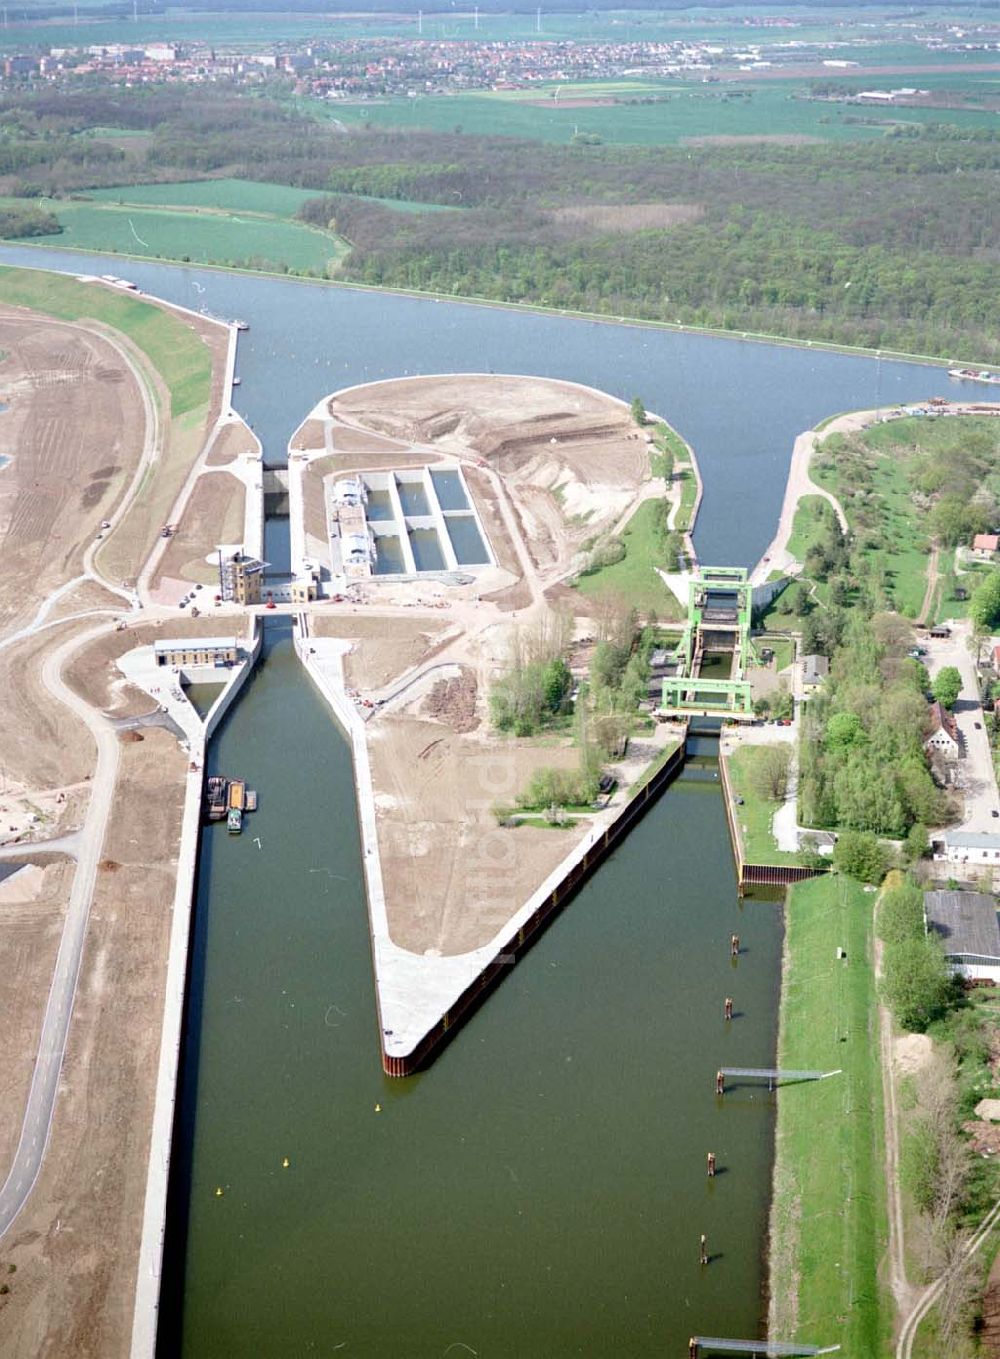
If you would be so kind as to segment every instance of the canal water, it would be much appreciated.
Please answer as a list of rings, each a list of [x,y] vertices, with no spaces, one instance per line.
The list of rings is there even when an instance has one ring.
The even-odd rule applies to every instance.
[[[410,1359],[469,1355],[514,1359],[681,1354],[691,1333],[758,1334],[773,1122],[771,1096],[744,1088],[716,1101],[713,1076],[718,1065],[766,1064],[773,1058],[781,939],[780,910],[766,903],[739,905],[714,758],[701,754],[424,1075],[392,1083],[381,1074],[350,756],[337,728],[294,657],[286,625],[269,622],[263,661],[211,747],[210,769],[243,776],[262,793],[250,836],[205,829],[198,891],[160,1349],[163,1359],[334,1354]],[[422,372],[531,372],[587,383],[662,412],[696,447],[706,487],[695,543],[708,563],[751,564],[774,532],[794,435],[838,410],[955,393],[944,372],[915,365],[150,264],[129,263],[126,273],[148,292],[252,323],[240,343],[238,404],[263,440],[267,462],[280,464],[290,433],[323,394],[342,385]],[[0,249],[0,262],[97,272],[122,270],[121,261],[17,247]],[[276,571],[287,565],[287,524],[269,522],[266,552]],[[708,1149],[724,1171],[710,1184],[703,1173]],[[698,1267],[699,1233],[707,1233],[711,1266]],[[735,929],[746,950],[734,965],[727,942]],[[735,1022],[722,1021],[724,995],[735,997]]]
[[[681,1354],[692,1331],[757,1334],[773,1112],[769,1095],[747,1089],[715,1099],[717,1065],[767,1063],[772,1055],[782,926],[774,906],[739,905],[713,758],[697,760],[425,1073],[400,1082],[381,1075],[350,757],[325,704],[303,677],[285,624],[269,623],[264,661],[211,749],[211,772],[238,773],[261,791],[261,809],[240,839],[208,827],[203,840],[173,1207],[174,1287],[183,1284],[182,1307],[169,1284],[164,1297],[162,1356],[300,1355],[537,1357]],[[698,1235],[705,1231],[714,1260],[706,1271],[698,1265]],[[737,1019],[727,1026],[721,1015],[726,993],[737,999]],[[724,1173],[709,1183],[703,1165],[710,1148]],[[745,952],[732,964],[728,937],[739,931]]]

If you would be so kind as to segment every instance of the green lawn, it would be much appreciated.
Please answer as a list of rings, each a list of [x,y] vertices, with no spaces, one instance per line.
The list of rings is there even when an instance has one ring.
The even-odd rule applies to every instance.
[[[175,314],[146,302],[132,294],[81,283],[69,277],[32,270],[0,267],[0,297],[5,303],[24,306],[66,320],[94,319],[113,327],[131,338],[162,376],[171,393],[171,412],[175,419],[208,402],[211,377],[211,359],[206,347],[192,329]]]
[[[692,463],[676,472],[675,480],[680,483],[681,491],[680,505],[677,511],[674,527],[679,532],[689,531],[691,527],[691,518],[698,492],[698,481]]]
[[[799,563],[803,563],[811,548],[825,539],[829,524],[835,515],[833,509],[823,497],[814,495],[803,496],[798,504],[793,523],[792,533],[786,546]]]
[[[772,1303],[775,1335],[818,1345],[841,1344],[843,1355],[877,1359],[891,1353],[891,1305],[878,1280],[887,1240],[884,1173],[884,1128],[872,951],[872,896],[851,880],[837,875],[809,880],[790,889],[786,911],[785,973],[781,1000],[778,1066],[790,1069],[843,1070],[827,1080],[783,1087],[777,1095],[776,1165],[770,1249]],[[837,961],[837,948],[846,949],[846,961]]]
[[[763,747],[747,744],[727,758],[727,767],[733,797],[743,797],[743,804],[734,806],[733,811],[741,833],[744,860],[749,863],[762,864],[798,864],[804,861],[801,854],[779,851],[771,829],[773,817],[780,804],[763,797],[756,791],[753,779],[753,769]]]
[[[292,220],[215,211],[174,210],[69,201],[40,200],[38,205],[54,211],[64,230],[59,234],[32,238],[32,244],[198,263],[325,275],[345,254],[348,246],[338,238]]]
[[[621,593],[642,612],[655,612],[660,619],[679,619],[682,615],[681,605],[656,573],[655,567],[662,567],[664,560],[659,538],[655,531],[655,501],[649,500],[642,502],[621,534],[627,555],[618,562],[587,575],[580,575],[574,584],[584,595],[593,596],[612,590]]]

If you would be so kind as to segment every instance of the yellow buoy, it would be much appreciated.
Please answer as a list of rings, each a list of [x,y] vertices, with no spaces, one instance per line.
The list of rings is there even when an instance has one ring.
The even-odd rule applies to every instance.
[[[375,1112],[380,1114],[381,1110],[381,1106],[378,1102],[375,1106]]]
[[[289,1158],[287,1156],[282,1159],[282,1168],[289,1168],[290,1164]]]
[[[219,1186],[215,1190],[215,1197],[222,1197],[224,1193],[223,1187]]]

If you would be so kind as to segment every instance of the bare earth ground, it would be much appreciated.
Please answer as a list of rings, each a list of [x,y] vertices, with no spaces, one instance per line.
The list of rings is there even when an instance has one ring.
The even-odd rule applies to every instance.
[[[487,694],[506,661],[514,628],[546,616],[583,538],[609,528],[639,503],[652,484],[649,451],[625,405],[601,393],[562,382],[528,378],[464,375],[380,383],[334,395],[326,404],[334,449],[342,448],[351,434],[357,448],[368,448],[373,429],[395,440],[397,452],[379,459],[362,455],[319,458],[310,463],[306,477],[306,530],[325,534],[322,478],[332,473],[442,461],[461,466],[497,561],[467,586],[434,587],[449,609],[444,636],[430,646],[425,618],[378,615],[379,604],[427,603],[430,586],[365,582],[363,626],[317,613],[312,624],[318,636],[356,636],[360,642],[345,660],[345,679],[366,706],[381,863],[390,932],[396,944],[419,953],[460,954],[488,942],[590,830],[585,817],[572,828],[498,827],[494,806],[510,807],[539,766],[576,768],[580,755],[568,737],[548,735],[533,741],[502,738],[490,731]],[[573,591],[581,635],[594,632],[587,601]],[[401,693],[395,679],[417,666]]]
[[[172,736],[148,730],[143,741],[122,746],[120,772],[103,869],[99,873],[71,1031],[48,1151],[32,1196],[0,1248],[0,1268],[16,1264],[9,1295],[0,1299],[0,1352],[8,1359],[64,1359],[113,1359],[128,1352],[160,1024],[149,1019],[161,1011],[182,801],[184,758]]]
[[[3,966],[0,970],[0,1012],[4,1017],[4,1040],[0,1047],[0,1167],[8,1167],[19,1137],[24,1106],[33,1073],[41,1026],[75,864],[63,860],[43,866],[30,864],[0,884],[0,936],[3,940]]]
[[[151,590],[155,592],[164,581],[171,579],[190,583],[217,584],[218,568],[208,558],[219,543],[237,543],[243,540],[246,492],[244,483],[224,470],[208,473],[204,472],[198,477],[174,536],[170,539],[151,584]]]
[[[207,466],[222,466],[232,461],[240,454],[259,451],[256,438],[241,419],[223,425],[218,434],[206,459]]]
[[[290,444],[291,449],[312,451],[325,448],[325,422],[313,419],[307,419],[299,428]]]
[[[122,612],[126,606],[121,596],[113,594],[95,581],[88,579],[81,582],[60,598],[46,615],[46,619],[52,621],[69,617],[75,614],[90,610],[107,610],[112,613]]]
[[[319,636],[357,639],[358,644],[345,658],[345,677],[350,686],[361,690],[378,689],[389,684],[391,680],[435,654],[450,631],[448,623],[437,625],[422,619],[394,619],[388,636],[385,620],[369,617],[328,616],[316,618],[312,631]]]
[[[163,446],[158,458],[155,477],[150,479],[125,516],[98,552],[96,563],[106,578],[116,583],[135,580],[161,527],[168,520],[177,497],[192,466],[201,452],[222,408],[224,375],[228,348],[228,331],[220,325],[198,318],[182,316],[182,321],[198,334],[213,355],[213,375],[208,405],[196,408],[175,419],[166,419],[170,408],[169,395],[158,375],[150,375],[161,414],[161,438]]]
[[[8,632],[32,617],[40,601],[60,584],[80,573],[83,550],[93,539],[131,481],[143,446],[144,410],[135,379],[113,346],[96,333],[0,307],[0,348],[8,354],[0,364],[0,399],[11,407],[0,416],[0,453],[13,459],[0,473],[0,631]]]
[[[0,724],[0,759],[8,792],[12,785],[32,790],[58,788],[79,782],[91,773],[96,757],[93,739],[85,726],[64,706],[53,701],[41,685],[40,672],[43,659],[55,636],[64,641],[74,630],[82,631],[94,624],[83,620],[33,636],[0,652],[0,692],[3,696],[3,720]]]
[[[495,802],[505,797],[509,803],[540,763],[569,769],[578,763],[578,753],[570,746],[538,748],[534,743],[496,740],[479,734],[457,735],[444,723],[408,715],[373,718],[368,729],[390,932],[395,943],[418,953],[460,954],[488,942],[580,839],[587,825],[561,830],[525,826],[501,830],[491,810]]]
[[[551,215],[558,221],[590,225],[602,231],[626,233],[652,229],[662,229],[699,220],[704,216],[704,206],[700,204],[680,203],[650,203],[648,204],[573,206],[556,209]]]

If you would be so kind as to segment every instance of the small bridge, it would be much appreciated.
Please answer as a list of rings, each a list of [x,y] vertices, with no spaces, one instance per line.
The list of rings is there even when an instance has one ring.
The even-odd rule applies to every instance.
[[[696,1336],[691,1338],[689,1345],[689,1359],[698,1359],[702,1353],[735,1353],[743,1355],[760,1355],[778,1357],[813,1356],[831,1354],[840,1350],[840,1344],[822,1348],[804,1344],[772,1341],[753,1341]]]
[[[773,1090],[778,1083],[784,1082],[792,1083],[821,1080],[842,1073],[841,1069],[826,1072],[805,1070],[796,1070],[772,1068],[723,1067],[718,1069],[716,1079],[717,1093],[725,1093],[725,1080],[730,1077],[767,1080],[769,1090]]]

